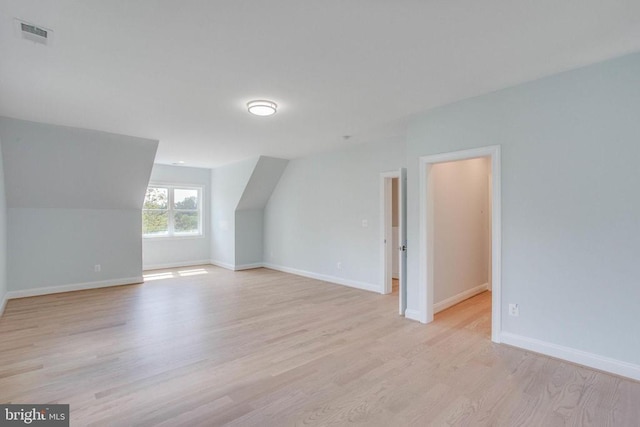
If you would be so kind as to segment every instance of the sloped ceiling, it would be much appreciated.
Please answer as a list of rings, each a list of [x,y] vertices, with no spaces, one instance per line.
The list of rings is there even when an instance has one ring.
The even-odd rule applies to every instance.
[[[218,209],[227,212],[234,212],[238,205],[260,158],[255,157],[213,169],[212,174],[213,200],[214,214]]]
[[[48,125],[0,117],[0,139],[2,143],[5,177],[7,207],[14,208],[108,209],[140,209],[142,204],[158,144],[157,141],[81,129]]]
[[[258,161],[239,201],[237,206],[237,210],[254,210],[263,209],[266,205],[270,197],[287,165],[288,160],[261,156]]]

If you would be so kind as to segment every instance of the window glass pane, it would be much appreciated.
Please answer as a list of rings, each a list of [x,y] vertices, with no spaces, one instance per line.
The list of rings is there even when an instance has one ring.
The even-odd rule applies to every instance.
[[[188,212],[181,211],[175,212],[174,219],[174,228],[176,233],[198,233],[198,221],[198,212]]]
[[[159,188],[149,187],[146,192],[144,204],[143,209],[167,209],[168,205],[168,188]]]
[[[160,210],[143,210],[143,234],[148,235],[161,235],[168,234],[168,212]]]
[[[175,209],[198,209],[198,189],[174,189],[174,201]]]

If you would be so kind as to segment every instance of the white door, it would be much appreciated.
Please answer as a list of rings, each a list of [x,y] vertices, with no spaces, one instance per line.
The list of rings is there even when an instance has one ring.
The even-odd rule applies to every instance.
[[[399,253],[399,314],[404,316],[407,306],[407,210],[406,208],[407,204],[406,185],[407,181],[406,168],[401,168],[398,183],[399,219],[398,223],[400,236],[398,249]]]

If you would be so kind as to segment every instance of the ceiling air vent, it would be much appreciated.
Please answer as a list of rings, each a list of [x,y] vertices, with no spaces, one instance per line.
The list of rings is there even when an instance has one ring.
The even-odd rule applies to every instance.
[[[15,25],[17,33],[20,38],[28,40],[37,43],[47,45],[51,43],[52,36],[53,34],[51,30],[28,22],[17,19],[15,19]]]

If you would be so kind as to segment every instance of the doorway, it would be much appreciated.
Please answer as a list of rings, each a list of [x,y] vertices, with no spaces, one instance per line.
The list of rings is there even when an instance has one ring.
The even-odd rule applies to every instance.
[[[420,205],[419,292],[420,320],[424,324],[433,321],[435,313],[480,292],[487,288],[492,291],[491,297],[492,305],[491,340],[500,343],[501,313],[501,271],[500,267],[501,253],[501,228],[500,149],[499,145],[482,148],[422,157],[420,159]],[[436,218],[442,218],[444,205],[455,205],[461,201],[449,200],[445,202],[442,194],[438,195],[437,180],[444,175],[460,173],[462,164],[451,164],[470,160],[475,160],[467,165],[480,169],[484,163],[490,172],[483,182],[476,182],[476,191],[482,191],[479,184],[484,185],[487,196],[484,209],[479,205],[474,208],[460,211],[455,217],[467,217],[470,211],[483,209],[482,218],[465,219],[467,223],[476,225],[475,229],[456,228],[450,220],[448,226],[451,234],[445,242],[441,239],[447,225],[441,221],[436,229]],[[457,248],[452,248],[452,240],[464,243],[470,233],[475,233],[477,238],[473,241],[477,248],[485,242],[487,254],[484,266],[480,265],[482,256],[478,255],[474,261],[476,265],[463,267],[485,275],[487,281],[483,283],[466,283],[464,287],[443,292],[441,288],[436,291],[436,284],[446,278],[447,274],[439,274],[448,265],[460,270],[451,254]],[[448,276],[456,278],[468,272],[455,271]],[[486,239],[482,241],[478,233],[486,232]],[[450,198],[463,197],[449,192]],[[486,224],[483,231],[476,227],[482,224]],[[474,196],[481,203],[482,196]],[[449,164],[448,171],[442,166]],[[471,176],[466,176],[467,182]],[[463,177],[457,176],[459,181]],[[479,271],[485,268],[484,273]],[[476,176],[474,180],[481,179]]]
[[[398,301],[398,313],[404,317],[407,303],[406,278],[406,169],[402,168],[398,171],[382,173],[380,178],[381,222],[381,276],[381,293],[397,295]]]

